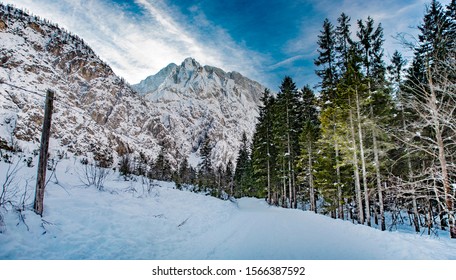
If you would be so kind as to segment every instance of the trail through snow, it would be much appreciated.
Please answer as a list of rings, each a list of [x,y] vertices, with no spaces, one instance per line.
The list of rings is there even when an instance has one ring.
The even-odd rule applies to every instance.
[[[51,180],[46,190],[44,215],[42,219],[29,210],[22,212],[25,222],[20,221],[18,212],[13,209],[3,212],[7,231],[0,235],[0,259],[198,259],[308,259],[312,260],[329,259],[456,259],[456,242],[445,236],[438,238],[399,232],[384,232],[361,225],[354,225],[347,221],[336,220],[307,211],[286,209],[269,206],[263,199],[243,198],[234,202],[221,200],[200,194],[176,190],[173,183],[160,182],[148,189],[149,184],[141,179],[126,181],[115,172],[106,179],[105,191],[99,191],[92,187],[81,186],[81,167],[68,160],[59,164],[55,178]],[[15,185],[24,186],[24,181],[33,179],[34,169],[23,167],[19,174]],[[6,164],[0,163],[0,177],[4,176]]]

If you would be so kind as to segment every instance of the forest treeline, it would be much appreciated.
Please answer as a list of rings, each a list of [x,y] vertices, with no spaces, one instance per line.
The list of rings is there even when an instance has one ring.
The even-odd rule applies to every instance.
[[[452,0],[447,6],[433,0],[427,7],[415,41],[401,43],[413,51],[413,59],[407,62],[397,50],[386,62],[383,48],[384,40],[383,27],[371,17],[354,21],[343,12],[334,24],[326,18],[318,37],[318,56],[314,61],[320,81],[315,92],[309,85],[299,89],[290,77],[284,77],[277,94],[265,89],[252,143],[243,135],[237,160],[215,168],[211,161],[212,144],[208,136],[202,140],[200,152],[201,160],[197,168],[193,168],[185,157],[179,164],[179,168],[173,172],[163,150],[152,165],[143,166],[147,159],[130,159],[127,154],[120,160],[120,172],[125,175],[134,173],[156,179],[176,181],[178,188],[191,183],[196,189],[221,198],[251,196],[265,198],[269,204],[289,208],[300,208],[370,226],[375,222],[382,231],[395,225],[405,212],[416,232],[427,231],[430,235],[434,228],[449,230],[451,237],[456,238],[454,215],[456,180],[456,1]],[[390,217],[390,224],[386,224],[386,212]]]
[[[384,231],[399,221],[402,213],[407,213],[416,232],[426,231],[430,234],[436,228],[449,231],[451,238],[456,238],[454,210],[456,185],[456,0],[446,5],[434,0],[427,6],[415,40],[401,43],[413,51],[413,58],[407,62],[397,50],[387,61],[384,54],[384,29],[370,17],[353,21],[348,14],[342,13],[335,24],[326,18],[317,39],[318,55],[314,61],[319,79],[318,87],[305,86],[299,90],[291,77],[285,77],[279,87],[279,92],[264,91],[254,136],[250,144],[244,132],[236,162],[229,162],[216,168],[211,161],[213,143],[208,136],[201,140],[200,161],[197,168],[193,168],[188,159],[183,157],[174,171],[164,149],[152,163],[142,152],[137,158],[125,153],[119,160],[119,172],[126,177],[131,174],[142,175],[155,179],[175,181],[179,188],[192,185],[195,190],[203,191],[220,198],[251,196],[263,198],[272,205],[288,208],[300,208],[370,226],[374,223]],[[113,158],[95,159],[97,167],[105,168],[113,166]],[[0,156],[8,160],[1,150],[15,150],[0,140]],[[65,40],[84,41],[70,34]],[[8,13],[22,13],[7,6]],[[391,224],[386,224],[386,213],[391,216]],[[40,21],[35,17],[30,17],[31,22]]]
[[[430,234],[435,227],[450,231],[451,238],[456,238],[454,214],[456,179],[455,167],[456,145],[456,84],[456,4],[454,0],[446,7],[434,0],[427,6],[416,42],[402,42],[413,50],[413,61],[407,62],[397,50],[389,60],[385,62],[383,28],[370,17],[354,22],[343,12],[335,25],[326,18],[318,38],[318,56],[314,61],[320,81],[317,95],[309,85],[299,90],[291,77],[284,77],[277,95],[265,89],[258,122],[251,146],[244,135],[234,172],[230,169],[213,171],[204,159],[201,171],[214,175],[209,177],[214,179],[204,182],[207,186],[216,186],[214,194],[218,195],[222,190],[237,197],[246,196],[264,197],[270,204],[283,207],[307,209],[341,219],[349,219],[356,223],[370,225],[374,223],[383,230],[387,229],[385,213],[391,213],[391,227],[404,211],[408,214],[416,231],[426,230]]]

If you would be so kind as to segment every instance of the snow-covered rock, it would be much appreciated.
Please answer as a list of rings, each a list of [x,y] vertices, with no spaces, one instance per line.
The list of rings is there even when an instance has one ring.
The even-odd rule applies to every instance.
[[[215,165],[224,165],[229,160],[235,160],[243,130],[250,137],[254,131],[260,94],[264,87],[235,72],[227,73],[220,69],[201,65],[190,57],[179,66],[172,63],[155,75],[151,76],[132,88],[105,63],[78,37],[45,20],[27,14],[20,10],[0,5],[0,79],[4,81],[0,85],[0,142],[11,145],[18,141],[35,150],[39,144],[44,107],[44,96],[48,88],[56,92],[51,136],[54,150],[65,149],[77,154],[91,154],[100,160],[115,161],[118,156],[128,153],[145,155],[148,160],[152,161],[163,147],[173,167],[190,154],[197,155],[201,143],[206,135],[211,139],[214,147],[212,157]]]
[[[150,76],[136,85],[132,86],[138,93],[155,104],[151,114],[161,121],[165,129],[169,131],[174,136],[176,147],[172,147],[187,155],[197,151],[206,134],[213,142],[213,162],[225,164],[230,160],[234,162],[240,145],[240,141],[243,131],[250,137],[252,136],[258,115],[259,98],[264,90],[263,86],[247,78],[236,72],[226,72],[218,68],[210,66],[201,66],[195,59],[187,58],[178,66],[172,63],[154,75]]]
[[[106,64],[78,37],[36,17],[27,15],[23,11],[1,5],[0,10],[0,48],[0,77],[3,82],[0,86],[0,126],[9,128],[0,130],[0,138],[11,143],[13,139],[29,143],[31,147],[38,147],[43,117],[44,95],[49,88],[56,93],[51,133],[55,149],[65,148],[77,154],[92,153],[98,160],[106,160],[108,164],[115,156],[134,151],[143,151],[152,156],[158,152],[158,145],[153,132],[154,125],[149,122],[147,103],[136,95],[124,81],[113,73],[110,67]]]

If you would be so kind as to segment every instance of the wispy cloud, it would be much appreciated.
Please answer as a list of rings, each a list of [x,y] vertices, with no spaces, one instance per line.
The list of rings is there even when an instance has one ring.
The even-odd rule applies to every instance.
[[[300,60],[304,59],[307,56],[303,55],[298,55],[291,57],[284,60],[278,62],[268,67],[269,70],[273,70],[281,67],[288,66],[294,62]]]
[[[193,57],[203,64],[214,65],[228,71],[235,70],[253,78],[261,79],[257,66],[264,59],[260,54],[250,51],[236,43],[221,27],[211,26],[211,22],[205,18],[204,13],[195,6],[193,10],[195,17],[191,23],[184,21],[189,19],[170,7],[163,1],[134,0],[138,13],[134,14],[123,9],[122,5],[111,2],[90,0],[63,0],[59,1],[47,0],[40,1],[28,0],[5,1],[21,8],[26,8],[33,13],[49,19],[83,38],[95,51],[100,57],[111,65],[114,71],[131,83],[136,83],[148,76],[155,73],[171,62],[179,63],[189,56]]]

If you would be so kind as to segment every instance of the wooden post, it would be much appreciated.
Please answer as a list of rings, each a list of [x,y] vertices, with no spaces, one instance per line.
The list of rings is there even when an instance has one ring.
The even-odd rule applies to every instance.
[[[45,109],[44,116],[42,132],[40,150],[38,167],[37,176],[37,180],[34,205],[34,210],[36,214],[42,215],[44,207],[44,194],[46,179],[46,174],[48,155],[48,151],[50,134],[52,113],[53,106],[54,92],[51,90],[47,90],[45,105]]]

